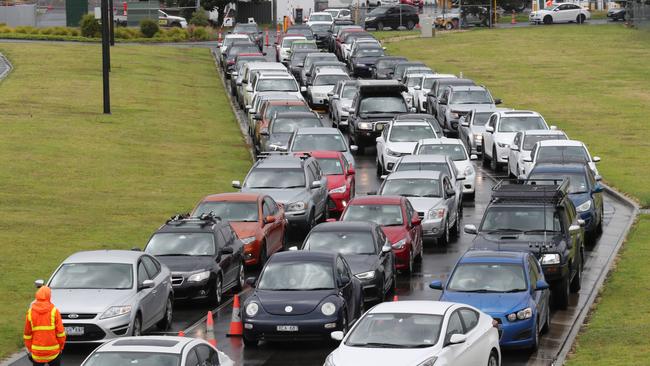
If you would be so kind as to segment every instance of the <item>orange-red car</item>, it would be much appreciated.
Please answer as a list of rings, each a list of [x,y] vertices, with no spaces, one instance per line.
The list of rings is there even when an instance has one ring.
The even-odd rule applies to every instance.
[[[264,194],[235,192],[210,195],[204,198],[197,204],[192,213],[193,216],[211,212],[222,219],[229,221],[231,225],[244,245],[244,255],[245,265],[250,266],[256,265],[263,266],[267,258],[274,253],[282,250],[286,245],[287,224],[282,206],[276,203],[270,196]]]

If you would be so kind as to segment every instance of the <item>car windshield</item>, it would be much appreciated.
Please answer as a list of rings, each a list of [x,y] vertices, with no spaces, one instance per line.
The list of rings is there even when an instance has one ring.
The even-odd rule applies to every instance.
[[[180,356],[173,353],[154,353],[149,351],[145,352],[128,352],[120,351],[118,352],[99,352],[93,353],[87,361],[82,365],[87,366],[150,366],[180,366]]]
[[[389,141],[394,142],[415,142],[421,139],[431,138],[435,138],[436,136],[433,130],[429,124],[419,125],[403,125],[399,124],[393,126],[390,131]]]
[[[326,32],[330,29],[330,25],[328,24],[315,24],[311,26],[311,28],[313,32],[322,33]]]
[[[481,231],[492,232],[508,232],[547,231],[554,232],[561,230],[559,216],[551,205],[546,208],[542,206],[536,207],[504,207],[492,206],[486,212],[481,227]]]
[[[383,226],[399,226],[403,224],[402,210],[400,205],[358,205],[354,205],[348,206],[344,216],[342,217],[342,221],[370,221]]]
[[[407,84],[406,82],[407,87],[412,87],[420,85],[422,81],[422,77],[410,77],[408,78],[407,79]]]
[[[379,6],[381,7],[377,7],[368,13],[369,16],[373,16],[382,14],[386,13],[389,8],[390,10],[390,7],[383,7]]]
[[[542,185],[548,184],[549,186],[556,183],[549,180],[567,179],[569,180],[569,193],[573,194],[582,193],[589,193],[589,186],[587,182],[587,177],[583,174],[577,173],[573,173],[569,174],[565,173],[557,174],[559,173],[536,173],[533,171],[527,179],[531,180],[540,179],[550,179],[547,181],[541,181],[535,182],[535,184]]]
[[[323,86],[328,85],[335,86],[338,81],[343,80],[347,80],[350,78],[346,75],[317,75],[314,80],[313,83],[314,86]]]
[[[407,109],[406,104],[404,100],[401,96],[396,96],[392,97],[367,97],[362,99],[360,103],[360,114],[385,113],[406,113]]]
[[[284,38],[282,41],[281,47],[284,48],[290,48],[295,41],[303,40],[305,39],[299,38]]]
[[[276,112],[291,112],[295,111],[300,112],[311,112],[310,108],[306,104],[292,105],[288,105],[270,105],[266,110],[265,114],[265,118],[269,118],[271,116]]]
[[[326,21],[330,22],[333,21],[333,18],[331,14],[312,14],[309,19],[310,22],[317,21]]]
[[[474,118],[472,122],[473,125],[478,126],[483,126],[486,124],[493,112],[475,112],[474,114]]]
[[[520,292],[528,289],[522,265],[491,263],[471,264],[460,264],[454,271],[449,281],[448,290],[462,292]]]
[[[384,53],[383,49],[379,48],[359,48],[355,53],[355,57],[380,57],[384,55]]]
[[[288,30],[288,33],[291,33],[301,35],[307,37],[305,38],[309,38],[313,37],[313,34],[311,30],[307,28],[304,28],[296,29],[295,28],[293,29]]]
[[[199,216],[203,214],[211,213],[215,216],[219,217],[223,220],[241,222],[258,222],[258,209],[257,202],[212,201],[206,201],[199,204],[194,213],[194,216]]]
[[[539,148],[536,159],[535,157],[536,163],[551,162],[589,162],[589,158],[583,146],[546,146]]]
[[[153,235],[146,247],[145,252],[155,256],[163,255],[164,256],[173,256],[177,255],[186,256],[212,256],[216,252],[215,248],[214,237],[212,233],[158,233]]]
[[[305,49],[312,49],[316,50],[317,49],[317,45],[315,43],[311,42],[296,42],[292,44],[291,48],[292,50]]]
[[[292,66],[297,66],[304,63],[305,58],[309,55],[309,52],[294,52],[291,57],[290,62]]]
[[[259,80],[256,86],[256,92],[274,91],[295,92],[299,91],[296,82],[292,79],[284,78],[278,79],[265,79]]]
[[[455,91],[451,93],[449,103],[452,104],[491,104],[493,103],[492,99],[487,91],[483,90],[467,90],[463,91]]]
[[[547,129],[546,124],[542,118],[538,116],[533,117],[508,117],[502,118],[500,119],[498,132],[517,132],[526,130],[541,129]]]
[[[342,93],[341,99],[352,99],[354,96],[357,90],[357,87],[355,86],[345,86]]]
[[[118,289],[116,290],[131,289],[133,286],[133,267],[131,264],[111,263],[68,263],[62,265],[54,275],[48,286],[53,289]]]
[[[438,341],[439,336],[442,327],[443,317],[439,315],[404,313],[369,313],[360,319],[359,324],[355,325],[351,333],[345,342],[345,346],[354,347],[381,348],[424,348],[434,346]]]
[[[452,160],[457,161],[462,161],[468,159],[467,154],[465,150],[462,145],[458,144],[426,144],[420,146],[418,150],[417,155],[438,155],[449,156]]]
[[[538,141],[553,140],[567,140],[566,136],[557,134],[551,135],[526,135],[524,138],[522,149],[526,151],[531,151],[534,146]]]
[[[268,263],[264,268],[257,289],[261,290],[292,291],[303,291],[335,288],[332,266],[330,263],[322,262],[295,262],[277,261]]]
[[[300,169],[285,169],[263,168],[257,168],[252,170],[247,179],[244,186],[247,188],[256,189],[261,189],[266,188],[273,189],[296,188],[306,187],[304,170]]]
[[[407,197],[441,197],[439,181],[434,179],[414,178],[403,178],[401,179],[390,179],[386,181],[381,191],[381,195],[399,195]]]
[[[292,146],[291,151],[311,151],[315,150],[330,151],[341,151],[339,152],[347,151],[347,146],[343,138],[340,134],[336,133],[337,134],[300,134],[295,136]]]
[[[395,171],[436,171],[445,173],[447,175],[451,175],[451,172],[449,170],[449,166],[445,163],[415,162],[408,162],[404,163],[400,162],[395,169]]]
[[[417,74],[433,74],[433,72],[430,68],[426,67],[415,67],[413,68],[408,68],[404,71],[404,75]]]
[[[283,118],[277,118],[273,121],[272,128],[272,133],[292,133],[297,129],[303,127],[322,127],[321,121],[316,117],[291,117]]]
[[[302,250],[339,253],[343,255],[355,254],[360,255],[369,255],[377,253],[372,235],[369,231],[363,232],[327,232],[322,231],[318,232],[312,232],[306,240]]]
[[[322,173],[325,175],[343,175],[343,167],[340,160],[337,158],[318,158],[317,160],[321,169]]]

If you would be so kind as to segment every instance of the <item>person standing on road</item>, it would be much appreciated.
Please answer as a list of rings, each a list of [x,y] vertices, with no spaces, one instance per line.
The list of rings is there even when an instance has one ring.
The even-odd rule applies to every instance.
[[[34,366],[41,366],[47,364],[50,366],[59,366],[63,349],[65,344],[66,336],[62,321],[61,315],[57,308],[51,303],[51,292],[50,288],[46,286],[41,286],[36,293],[36,301],[32,303],[27,312],[24,330],[24,343],[29,353],[29,357]]]

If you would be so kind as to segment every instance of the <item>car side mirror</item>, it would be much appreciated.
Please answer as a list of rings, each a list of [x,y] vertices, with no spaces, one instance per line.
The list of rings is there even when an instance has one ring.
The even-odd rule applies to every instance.
[[[246,88],[246,91],[251,92],[253,91],[252,86],[248,85]]]
[[[335,218],[329,218],[324,221],[328,222],[335,222],[338,220]]]
[[[245,105],[245,110],[247,111],[251,109],[252,109],[252,105]],[[247,90],[250,89],[252,90],[252,88],[248,87],[247,86]]]
[[[224,45],[223,44],[222,42],[217,42],[217,47],[220,48]]]
[[[409,107],[409,111],[412,113],[416,113],[417,111],[418,110],[414,107],[411,107],[410,109]]]
[[[333,331],[335,332],[331,332],[330,336],[332,340],[341,342],[344,337],[344,335],[343,331]]]
[[[384,253],[390,253],[392,250],[392,246],[390,244],[386,243],[383,247],[382,245],[381,252]]]
[[[411,226],[416,226],[421,224],[421,219],[417,216],[413,216],[411,220]]]
[[[356,145],[350,145],[350,151],[353,152],[357,152],[358,150],[358,146]]]
[[[154,281],[149,279],[148,280],[144,280],[138,287],[138,290],[148,289],[149,288],[153,288],[154,286]]]
[[[551,130],[557,130],[557,126],[553,125],[552,125],[548,128]]]
[[[242,81],[236,81],[236,85],[239,86],[243,85],[242,84]]]
[[[276,222],[276,217],[274,216],[268,215],[270,216],[266,216],[264,220],[265,223],[268,224]]]
[[[442,105],[447,105],[447,100],[445,99],[441,99],[437,102]]]
[[[464,127],[469,127],[469,122],[465,121],[463,121],[462,123],[461,121],[461,126]]]
[[[449,337],[448,345],[453,345],[458,344],[465,343],[467,339],[467,336],[464,334],[452,334],[450,338]]]
[[[419,90],[422,88],[418,85],[416,85],[415,87],[414,85],[414,90]]]
[[[260,130],[260,135],[267,136],[269,136],[269,133],[268,128],[264,128]]]
[[[253,116],[253,119],[257,121],[261,120],[262,119],[260,115],[257,114]]]
[[[601,161],[601,158],[598,156],[594,156],[592,159],[593,162],[596,163],[597,163]]]
[[[489,133],[493,133],[494,131],[494,127],[490,126],[486,126],[485,129],[485,131]]]
[[[233,254],[234,252],[234,250],[232,246],[226,246],[222,248],[221,248],[220,252],[222,255],[227,254]]]
[[[521,174],[516,178],[521,181],[526,180],[526,176],[525,174]]]
[[[585,220],[581,219],[577,219],[577,222],[580,227],[584,227],[586,224]]]
[[[304,93],[305,92],[307,91],[307,88],[303,86],[301,86],[300,89],[300,91]]]
[[[448,189],[444,192],[448,195],[446,196],[455,196],[456,192],[454,189]]]
[[[602,185],[598,183],[593,187],[595,188],[591,191],[594,193],[600,193],[604,191],[602,190],[604,190]]]
[[[497,105],[503,104],[502,103],[502,99],[498,98],[494,100],[494,104]]]
[[[241,189],[241,182],[237,180],[233,180],[231,183],[232,187],[237,189]]]
[[[466,224],[463,229],[465,233],[473,235],[475,235],[479,232],[478,231],[475,225],[471,224]]]
[[[256,277],[248,277],[247,279],[246,277],[245,283],[249,285],[254,288],[256,283],[257,279]]]
[[[376,139],[375,139],[377,143],[381,142],[382,141],[382,137],[376,137]],[[379,127],[379,125],[376,126]]]
[[[511,144],[510,146],[510,150],[513,151],[520,151],[519,147],[517,145]]]
[[[470,156],[470,160],[478,160],[478,156],[475,154],[471,154]]]
[[[36,288],[39,288],[43,286],[44,284],[44,280],[40,279],[38,279],[34,281],[34,284]]]
[[[436,290],[443,290],[443,286],[442,281],[436,280],[434,281],[432,281],[429,285],[430,288]]]
[[[387,175],[381,175],[380,178],[380,180],[385,180],[387,177]]]
[[[235,77],[238,76],[238,72],[237,71],[233,71],[232,73],[231,71],[231,77]]]
[[[550,286],[549,285],[546,281],[542,280],[538,280],[535,285],[535,291],[540,291],[544,290],[549,289]]]
[[[602,176],[600,175],[596,175],[595,178],[596,181],[598,182],[602,181]]]
[[[321,182],[319,181],[313,181],[310,186],[313,189],[320,188],[321,186]]]

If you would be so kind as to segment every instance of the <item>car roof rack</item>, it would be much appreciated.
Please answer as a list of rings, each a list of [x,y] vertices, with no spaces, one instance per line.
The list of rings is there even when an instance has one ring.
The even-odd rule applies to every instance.
[[[166,224],[169,225],[180,226],[186,224],[198,224],[202,227],[207,225],[220,223],[222,220],[220,217],[215,215],[215,214],[211,212],[209,213],[205,213],[198,216],[192,216],[188,213],[175,215],[166,221]]]
[[[563,199],[568,193],[569,179],[560,178],[558,179],[536,179],[502,180],[493,187],[491,201],[496,202],[510,201],[533,202],[556,203]]]
[[[258,160],[265,159],[272,157],[283,156],[287,156],[288,154],[287,152],[283,151],[267,151],[265,152],[261,152],[256,156]]]

